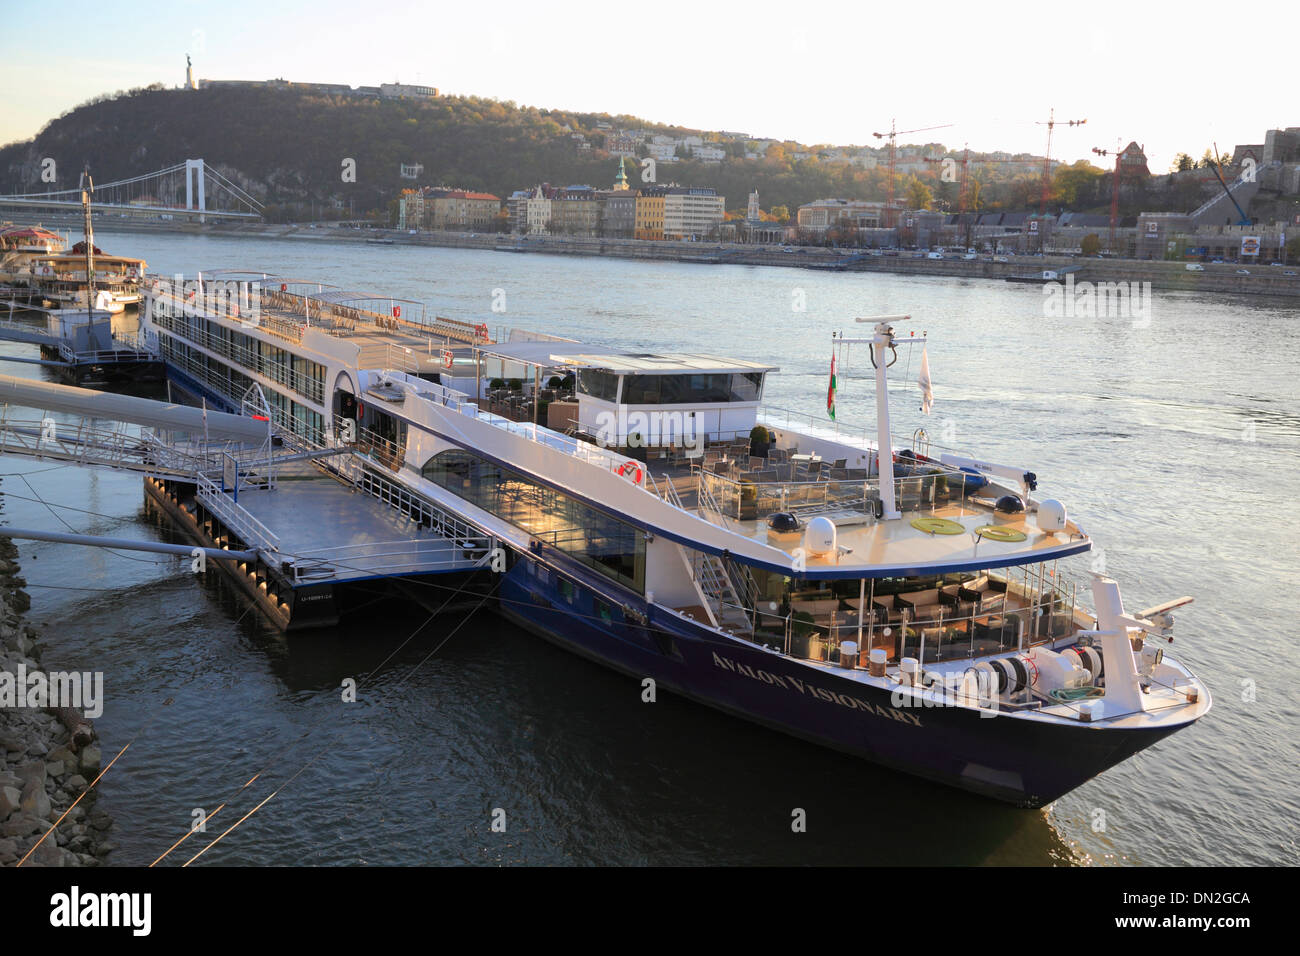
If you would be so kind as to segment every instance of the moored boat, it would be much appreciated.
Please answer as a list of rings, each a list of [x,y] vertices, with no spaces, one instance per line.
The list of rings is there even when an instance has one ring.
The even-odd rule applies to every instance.
[[[1135,612],[1125,607],[1117,582],[1099,574],[1083,585],[1069,571],[1093,542],[1058,500],[1038,495],[1038,475],[1026,468],[935,445],[921,432],[903,449],[890,431],[887,358],[905,344],[893,332],[901,317],[880,317],[865,341],[876,367],[877,423],[873,430],[817,420],[763,403],[771,366],[707,354],[627,351],[519,329],[493,342],[486,327],[424,317],[417,304],[264,274],[208,274],[179,287],[162,278],[146,283],[140,329],[178,384],[217,407],[247,411],[252,394],[282,440],[308,450],[345,447],[357,462],[349,480],[400,485],[388,498],[417,519],[448,512],[505,551],[495,600],[498,612],[572,652],[710,706],[828,747],[1018,805],[1039,807],[1204,715],[1212,703],[1203,682],[1164,652],[1181,597]]]

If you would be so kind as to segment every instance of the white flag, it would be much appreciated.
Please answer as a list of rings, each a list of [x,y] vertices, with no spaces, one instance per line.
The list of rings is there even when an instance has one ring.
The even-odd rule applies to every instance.
[[[928,351],[924,346],[918,380],[922,395],[922,402],[920,410],[924,413],[929,414],[933,401],[933,393],[928,358]]]

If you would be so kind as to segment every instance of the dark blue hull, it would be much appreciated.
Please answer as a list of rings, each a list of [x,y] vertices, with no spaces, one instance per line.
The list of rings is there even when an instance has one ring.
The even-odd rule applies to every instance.
[[[1180,724],[1146,731],[1064,725],[1004,716],[989,717],[964,707],[896,707],[889,692],[841,675],[836,667],[811,667],[653,608],[645,624],[626,619],[614,598],[615,585],[595,581],[561,592],[554,572],[540,577],[527,557],[508,572],[499,589],[500,613],[561,647],[640,680],[653,678],[657,686],[717,709],[864,759],[1023,807],[1041,807],[1176,730]],[[623,599],[634,608],[646,605],[629,591]],[[596,602],[609,605],[607,620]]]

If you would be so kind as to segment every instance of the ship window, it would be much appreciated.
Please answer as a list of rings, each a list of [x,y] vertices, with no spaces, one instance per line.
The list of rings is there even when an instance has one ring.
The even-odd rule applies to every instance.
[[[617,401],[618,376],[608,371],[589,369],[579,369],[578,374],[578,389],[580,393],[606,401],[612,402]]]
[[[757,401],[761,395],[763,372],[747,373],[705,373],[654,375],[627,375],[623,387],[622,404],[634,405],[708,404]]]
[[[605,575],[639,591],[643,589],[645,569],[645,539],[640,529],[517,472],[464,451],[450,450],[439,453],[427,461],[421,471],[422,476],[531,534],[534,538],[565,553]]]

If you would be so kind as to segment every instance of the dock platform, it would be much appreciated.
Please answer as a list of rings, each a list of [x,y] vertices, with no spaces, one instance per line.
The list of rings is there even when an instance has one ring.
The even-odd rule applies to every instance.
[[[450,515],[405,506],[400,487],[377,474],[365,474],[351,487],[307,461],[278,467],[274,488],[256,480],[241,487],[237,495],[205,477],[193,482],[149,477],[145,483],[147,499],[201,547],[257,550],[258,562],[219,562],[237,584],[283,631],[335,625],[345,613],[373,597],[377,581],[397,595],[403,583],[436,576],[452,587],[464,586],[468,597],[475,593],[474,578],[490,578],[490,542]]]

